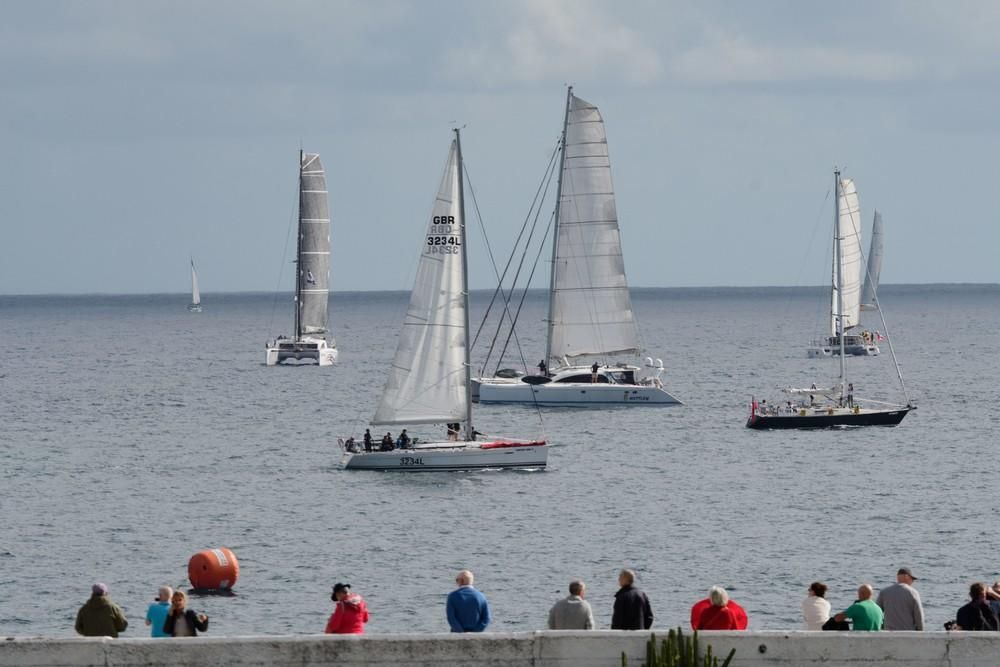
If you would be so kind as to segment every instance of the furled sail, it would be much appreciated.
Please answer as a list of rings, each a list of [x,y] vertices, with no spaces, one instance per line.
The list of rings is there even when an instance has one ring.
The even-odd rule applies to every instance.
[[[299,316],[299,330],[296,335],[326,333],[327,327],[328,291],[330,247],[328,198],[325,174],[318,154],[302,153],[300,169],[299,231],[297,266],[298,270],[297,289]]]
[[[861,224],[858,196],[852,179],[841,179],[839,184],[838,201],[838,215],[836,235],[839,251],[836,255],[840,261],[839,282],[837,269],[835,265],[833,280],[831,334],[837,335],[838,303],[838,289],[841,293],[845,331],[857,325],[860,319]]]
[[[883,253],[883,226],[881,214],[875,210],[872,230],[872,234],[866,272],[861,300],[861,310],[873,310],[877,308],[875,298],[878,287]]]
[[[594,105],[570,94],[565,131],[565,141],[553,266],[549,356],[555,360],[586,355],[635,354],[639,351],[639,338],[626,279],[605,128],[600,112]]]
[[[192,293],[192,298],[191,305],[200,305],[201,303],[200,292],[196,270],[192,258],[191,263],[191,271]]]
[[[463,280],[462,248],[465,242],[464,225],[460,211],[458,145],[453,141],[420,256],[414,286],[392,366],[372,424],[406,424],[462,422],[466,421],[467,399],[465,352],[467,341]]]

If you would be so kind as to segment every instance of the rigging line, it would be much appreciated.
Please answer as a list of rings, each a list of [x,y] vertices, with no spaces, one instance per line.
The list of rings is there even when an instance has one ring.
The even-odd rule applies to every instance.
[[[279,269],[277,281],[272,302],[272,306],[268,324],[268,331],[273,331],[275,317],[280,287],[285,263],[284,260],[279,265]],[[289,224],[286,232],[286,236],[283,251],[281,257],[283,258],[287,257],[287,252],[292,229],[294,224],[297,229],[297,218],[298,196],[296,199],[292,212],[289,217]],[[296,186],[296,195],[298,194],[298,183]],[[295,307],[298,308],[297,301]]]

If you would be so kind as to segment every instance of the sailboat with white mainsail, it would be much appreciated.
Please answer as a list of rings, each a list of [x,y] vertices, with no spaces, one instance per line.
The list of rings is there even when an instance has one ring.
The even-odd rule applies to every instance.
[[[300,152],[299,187],[299,209],[297,233],[294,328],[292,337],[279,336],[266,344],[266,365],[271,366],[290,361],[313,360],[320,366],[330,366],[336,361],[338,354],[334,340],[326,340],[329,284],[330,247],[328,197],[325,174],[319,154]]]
[[[661,377],[664,371],[663,360],[645,359],[653,374],[644,376],[638,366],[618,361],[613,357],[639,355],[641,347],[625,272],[604,121],[596,106],[574,95],[572,87],[567,91],[553,236],[546,350],[537,375],[510,374],[475,379],[475,398],[481,403],[524,403],[547,406],[665,405],[681,403],[663,388]]]
[[[192,257],[190,261],[191,275],[191,289],[192,293],[191,302],[187,307],[190,312],[202,312],[201,298],[197,274]]]
[[[460,132],[456,129],[421,251],[414,285],[392,365],[380,400],[371,423],[375,426],[434,424],[447,425],[448,441],[422,442],[417,438],[399,443],[403,446],[394,449],[389,436],[387,451],[367,451],[352,439],[339,441],[344,448],[344,468],[354,470],[444,471],[497,468],[545,468],[548,448],[544,440],[477,439],[472,410],[469,337],[468,270]]]
[[[879,315],[906,404],[893,404],[857,397],[847,374],[846,351],[848,336],[843,334],[849,327],[857,324],[860,306],[860,281],[855,279],[861,261],[858,228],[860,223],[858,197],[853,181],[841,178],[840,170],[835,170],[834,254],[833,293],[833,329],[839,348],[839,376],[832,386],[819,387],[814,383],[808,388],[787,388],[782,391],[791,398],[768,405],[766,400],[751,399],[750,415],[745,426],[754,429],[780,429],[823,428],[841,426],[898,425],[911,409],[915,409],[907,396],[900,371],[877,296],[877,284],[872,284],[871,304]]]

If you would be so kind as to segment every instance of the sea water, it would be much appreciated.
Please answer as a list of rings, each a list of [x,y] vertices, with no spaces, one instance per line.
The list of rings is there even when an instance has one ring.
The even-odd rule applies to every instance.
[[[332,294],[330,322],[341,356],[336,367],[264,367],[264,342],[291,329],[292,305],[286,295],[204,295],[204,313],[188,313],[188,295],[0,297],[0,526],[0,635],[72,635],[74,616],[95,581],[105,581],[132,624],[125,636],[145,636],[144,611],[162,583],[187,588],[187,558],[206,547],[229,546],[240,559],[241,573],[233,597],[196,597],[191,605],[212,617],[210,634],[320,633],[331,610],[331,585],[345,581],[369,601],[369,632],[446,632],[444,602],[457,570],[469,567],[492,604],[495,631],[543,629],[548,609],[574,577],[584,579],[598,626],[608,627],[619,568],[632,567],[651,600],[658,628],[685,623],[692,604],[718,583],[748,610],[753,629],[800,628],[799,606],[810,581],[825,580],[835,612],[852,603],[859,582],[888,585],[901,565],[913,568],[931,629],[954,617],[971,581],[1000,579],[995,532],[1000,310],[1000,286],[887,286],[880,295],[888,321],[866,312],[867,328],[890,331],[909,395],[919,407],[896,428],[760,432],[744,428],[751,397],[778,399],[782,386],[829,382],[837,374],[838,359],[806,359],[806,345],[827,327],[829,295],[818,289],[638,289],[632,294],[647,354],[665,362],[664,385],[684,406],[591,410],[477,406],[477,429],[491,435],[546,437],[552,446],[545,472],[377,473],[342,471],[336,437],[362,434],[380,395],[408,298],[403,292]],[[543,354],[545,297],[533,292],[519,316],[518,337],[501,365],[533,368]],[[903,400],[886,341],[880,357],[848,359],[856,396]],[[444,425],[408,429],[419,438],[443,437]],[[487,329],[472,356],[479,369],[493,330]],[[491,295],[475,293],[473,322],[482,314]]]

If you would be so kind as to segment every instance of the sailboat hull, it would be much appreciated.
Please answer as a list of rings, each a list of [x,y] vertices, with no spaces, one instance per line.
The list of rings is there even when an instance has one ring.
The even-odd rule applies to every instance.
[[[199,304],[195,304],[191,303],[193,304],[189,304],[187,308],[189,312],[198,313],[202,312],[202,306]]]
[[[845,408],[836,408],[804,410],[794,414],[766,415],[755,414],[750,417],[745,425],[749,428],[761,430],[770,429],[806,429],[829,428],[844,426],[897,426],[913,407],[907,407],[890,410],[861,410],[855,411]]]
[[[519,442],[496,441],[492,442],[449,443],[430,443],[407,449],[399,449],[388,452],[352,453],[343,464],[344,469],[351,470],[422,472],[474,470],[489,469],[541,469],[546,467],[548,448],[544,441]]]
[[[482,404],[514,404],[519,403],[557,407],[574,407],[628,405],[680,405],[680,401],[661,388],[650,385],[634,385],[552,382],[545,384],[530,384],[520,379],[489,378],[476,381],[472,398]]]
[[[271,366],[292,361],[313,360],[320,366],[331,366],[337,360],[338,354],[336,347],[330,347],[325,339],[304,338],[300,340],[284,339],[280,338],[269,343],[266,349],[265,365]]]

